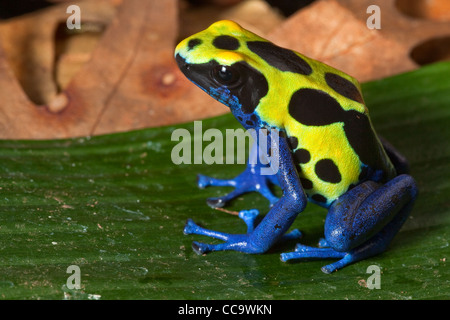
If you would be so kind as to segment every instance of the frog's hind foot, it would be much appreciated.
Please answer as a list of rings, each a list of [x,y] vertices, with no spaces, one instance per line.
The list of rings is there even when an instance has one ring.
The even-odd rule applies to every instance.
[[[330,259],[341,259],[341,260],[321,268],[324,273],[330,273],[343,267],[353,262],[352,256],[344,252],[339,252],[331,248],[316,248],[298,244],[294,252],[282,253],[280,256],[281,261],[285,262],[291,260],[307,260]]]
[[[296,251],[281,254],[281,260],[286,261],[296,259],[341,259],[333,263],[322,267],[322,272],[331,273],[350,264],[376,255],[384,252],[407,218],[413,206],[417,193],[417,188],[414,180],[409,175],[400,175],[383,185],[368,181],[354,188],[335,202],[329,210],[325,223],[325,239],[320,239],[319,248],[297,245]]]
[[[291,260],[308,260],[331,259],[339,259],[339,260],[330,264],[323,266],[321,269],[323,272],[328,274],[343,268],[348,265],[357,261],[365,259],[367,256],[371,256],[366,252],[340,252],[335,250],[331,248],[316,248],[302,245],[298,244],[294,252],[282,253],[280,257],[281,261],[285,262]]]
[[[308,260],[331,259],[340,259],[332,263],[324,266],[320,269],[325,273],[329,274],[345,267],[351,264],[379,254],[385,251],[392,238],[392,231],[397,230],[402,223],[403,217],[397,217],[393,223],[386,226],[383,231],[377,234],[367,242],[353,249],[344,252],[336,250],[330,247],[311,247],[299,244],[297,244],[294,252],[282,253],[280,257],[281,261],[285,262],[291,260]]]

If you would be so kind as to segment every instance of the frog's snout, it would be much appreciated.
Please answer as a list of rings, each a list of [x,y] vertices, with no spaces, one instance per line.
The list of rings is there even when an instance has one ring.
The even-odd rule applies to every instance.
[[[175,57],[176,62],[180,70],[184,73],[189,70],[189,65],[183,57],[182,57],[178,52]]]

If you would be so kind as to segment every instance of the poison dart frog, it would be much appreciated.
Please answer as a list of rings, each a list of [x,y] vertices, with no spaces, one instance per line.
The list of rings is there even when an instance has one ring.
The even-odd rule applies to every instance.
[[[352,77],[325,64],[274,44],[243,28],[235,22],[222,20],[180,42],[175,49],[175,60],[185,76],[211,96],[229,107],[231,112],[244,128],[267,132],[267,139],[256,141],[249,158],[260,152],[268,159],[270,152],[274,153],[277,166],[268,174],[262,174],[262,169],[272,165],[261,161],[249,161],[243,173],[229,180],[211,178],[203,175],[198,176],[198,187],[215,186],[231,186],[236,189],[223,197],[207,199],[207,203],[213,207],[221,207],[243,193],[257,191],[270,201],[270,209],[263,219],[257,219],[258,210],[242,210],[239,215],[247,225],[247,234],[231,234],[210,230],[199,226],[190,219],[186,222],[184,233],[208,236],[224,241],[215,245],[193,241],[192,247],[199,255],[213,251],[231,250],[256,254],[263,253],[280,241],[300,238],[302,234],[298,229],[287,232],[298,214],[304,210],[308,201],[328,210],[324,225],[324,236],[315,247],[297,244],[295,251],[280,254],[282,261],[302,259],[332,259],[336,261],[321,268],[323,272],[329,273],[384,251],[408,217],[418,192],[414,179],[408,174],[409,168],[407,161],[392,145],[376,134],[363,99],[359,83]],[[282,191],[282,197],[276,197],[271,190],[272,185],[278,185]]]

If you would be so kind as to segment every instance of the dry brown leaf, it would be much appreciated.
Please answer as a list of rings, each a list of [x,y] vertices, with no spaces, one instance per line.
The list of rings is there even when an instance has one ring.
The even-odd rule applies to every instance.
[[[360,81],[367,81],[389,76],[417,68],[418,64],[411,57],[412,50],[426,40],[450,35],[450,23],[445,23],[431,19],[411,19],[395,6],[395,0],[380,0],[375,3],[380,7],[381,17],[381,30],[369,29],[366,23],[370,15],[366,9],[375,2],[371,0],[322,0],[315,3],[294,15],[268,36],[271,40],[283,46],[289,47],[328,64],[356,77]],[[437,7],[444,3],[436,3]]]
[[[51,46],[56,28],[67,16],[65,3],[49,9],[50,13],[44,17],[24,17],[32,20],[29,24],[36,23],[36,19],[47,19],[46,29],[32,35],[36,45],[46,51],[42,56],[45,61],[37,63],[41,68],[33,74],[33,82],[40,88],[35,88],[41,95],[38,99],[47,102],[39,106],[28,99],[6,59],[4,50],[0,48],[0,94],[2,98],[0,126],[0,134],[1,138],[24,139],[60,138],[114,132],[161,125],[194,119],[200,114],[206,117],[219,113],[224,107],[211,99],[208,103],[209,108],[205,109],[205,99],[200,90],[190,85],[177,69],[173,57],[173,51],[177,35],[177,1],[127,0],[122,4],[98,43],[89,60],[72,79],[63,92],[57,94],[53,74],[53,50]],[[78,2],[83,14],[94,11],[87,2]],[[21,21],[17,24],[22,26],[28,24]],[[39,33],[40,41],[35,39]]]
[[[81,9],[83,19],[106,27],[100,37],[84,38],[81,45],[72,42],[62,49],[55,45],[55,36],[69,15],[64,11],[68,5],[66,1],[40,12],[0,24],[1,45],[0,50],[0,138],[19,139],[59,138],[100,134],[190,121],[223,113],[229,110],[205,94],[189,82],[179,71],[173,58],[173,49],[179,39],[178,22],[178,0],[157,1],[149,0],[101,0],[77,2]],[[382,30],[369,30],[366,25],[367,9],[372,0],[321,0],[300,11],[275,28],[268,36],[274,43],[291,48],[350,73],[361,81],[387,76],[417,67],[408,54],[413,46],[432,37],[450,34],[449,23],[423,19],[411,19],[396,9],[393,0],[377,0],[382,12]],[[219,18],[229,18],[223,11]],[[247,19],[249,24],[254,24],[254,19]],[[265,24],[262,29],[269,30]],[[234,11],[234,17],[240,16]]]
[[[381,30],[368,29],[366,22],[369,16],[366,9],[374,2],[370,0],[343,0],[339,1],[331,0],[325,0],[316,2],[304,10],[300,11],[269,35],[270,39],[275,42],[303,53],[308,56],[320,60],[349,74],[361,81],[366,81],[384,77],[416,68],[417,64],[410,58],[410,53],[413,47],[423,39],[429,38],[441,34],[450,34],[450,24],[443,25],[432,21],[412,21],[396,9],[392,0],[381,0],[376,3],[380,8],[381,16]]]

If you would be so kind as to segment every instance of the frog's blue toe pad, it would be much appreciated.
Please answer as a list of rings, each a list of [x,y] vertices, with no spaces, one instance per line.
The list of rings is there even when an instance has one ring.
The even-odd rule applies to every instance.
[[[213,251],[217,251],[226,250],[227,248],[227,243],[221,244],[210,244],[194,241],[192,243],[192,248],[195,253],[199,255],[202,255]]]
[[[204,175],[198,174],[197,177],[197,184],[199,188],[203,189],[212,184],[214,184],[214,179]]]
[[[188,219],[185,224],[185,226],[183,232],[186,235],[190,234],[194,234],[195,232],[195,231],[198,227],[192,219]]]
[[[330,246],[328,242],[325,238],[320,238],[320,239],[318,244],[319,248],[325,248],[330,247]]]
[[[242,219],[245,223],[247,226],[247,233],[249,233],[253,231],[256,225],[257,218],[259,214],[259,211],[256,209],[252,209],[250,210],[243,210],[238,213],[238,217]]]
[[[192,248],[195,253],[199,255],[201,255],[208,252],[207,244],[202,243],[195,241],[193,241],[192,244]]]
[[[208,206],[212,208],[221,208],[225,206],[226,205],[226,201],[224,199],[220,198],[208,198],[207,201],[206,200]]]
[[[303,235],[301,231],[297,229],[293,229],[292,231],[283,235],[281,239],[283,241],[292,240],[296,240],[301,239]]]
[[[259,211],[256,209],[252,209],[250,210],[241,210],[238,214],[239,218],[240,218],[245,221],[249,221],[253,222],[259,214]]]

